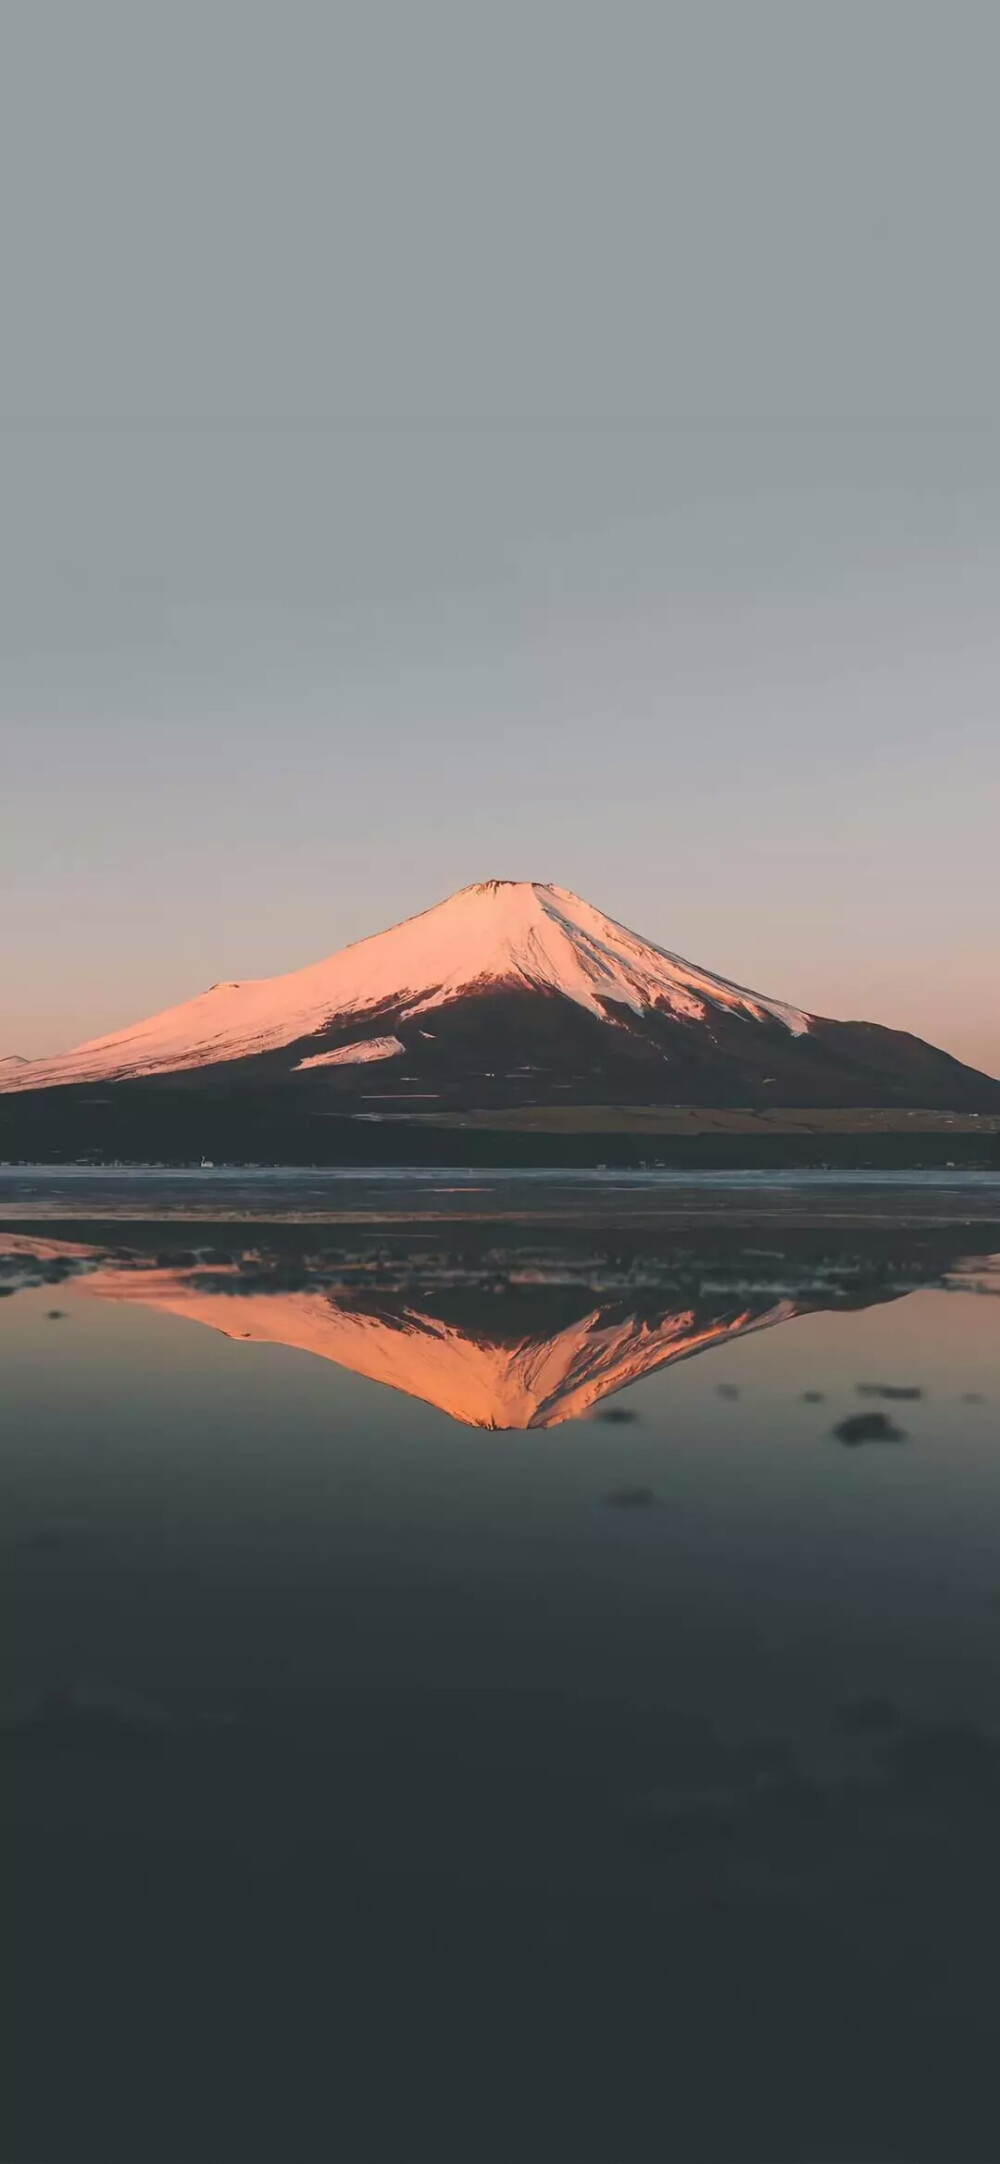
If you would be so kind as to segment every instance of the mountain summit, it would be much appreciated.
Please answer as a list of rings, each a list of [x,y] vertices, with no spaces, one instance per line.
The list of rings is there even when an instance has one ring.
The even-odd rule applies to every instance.
[[[831,1021],[740,986],[637,935],[563,887],[493,880],[465,888],[438,906],[303,969],[271,979],[221,983],[180,1006],[51,1059],[0,1062],[0,1093],[13,1094],[122,1085],[280,1094],[284,1108],[368,1118],[529,1105],[901,1106],[963,1110],[1000,1110],[1000,1085],[914,1037],[866,1023]]]

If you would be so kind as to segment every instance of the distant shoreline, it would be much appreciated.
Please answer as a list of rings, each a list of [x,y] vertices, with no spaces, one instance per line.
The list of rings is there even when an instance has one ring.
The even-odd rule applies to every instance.
[[[319,1116],[291,1118],[271,1109],[220,1099],[195,1106],[184,1098],[174,1105],[79,1107],[71,1118],[0,1119],[0,1164],[6,1168],[185,1169],[277,1169],[336,1168],[459,1171],[662,1170],[679,1172],[800,1171],[908,1172],[957,1170],[1000,1173],[1000,1116],[940,1113],[775,1111],[768,1113],[682,1108],[532,1108],[511,1112],[361,1120]]]

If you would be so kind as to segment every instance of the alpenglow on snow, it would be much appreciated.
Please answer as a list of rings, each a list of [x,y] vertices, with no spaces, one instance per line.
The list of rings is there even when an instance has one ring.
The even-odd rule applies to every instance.
[[[9,1149],[116,1147],[113,1111],[128,1095],[130,1148],[189,1155],[198,1090],[231,1107],[217,1142],[254,1154],[305,1147],[303,1121],[451,1116],[532,1106],[886,1107],[1000,1112],[1000,1085],[914,1036],[869,1022],[832,1020],[749,989],[641,937],[564,888],[533,882],[490,881],[465,888],[434,908],[303,969],[271,979],[221,983],[184,1004],[50,1059],[0,1061]],[[41,1110],[42,1128],[32,1128],[29,1106],[54,1089],[72,1121],[64,1130]],[[15,1130],[15,1098],[20,1100],[24,1143]],[[111,1097],[79,1098],[97,1082]],[[313,1136],[323,1155],[329,1127]]]
[[[467,993],[490,987],[528,988],[560,994],[606,1021],[604,1002],[640,1013],[657,1007],[694,1022],[704,1022],[713,1009],[779,1020],[793,1035],[808,1031],[809,1015],[732,983],[640,937],[564,888],[532,882],[490,881],[466,888],[421,914],[296,972],[268,979],[217,984],[190,1001],[56,1057],[0,1066],[0,1090],[8,1091],[167,1072],[254,1056],[314,1035],[332,1022],[398,1006],[403,1020],[433,1011]],[[386,1035],[371,1033],[378,1050],[358,1054],[367,1059],[385,1057]]]

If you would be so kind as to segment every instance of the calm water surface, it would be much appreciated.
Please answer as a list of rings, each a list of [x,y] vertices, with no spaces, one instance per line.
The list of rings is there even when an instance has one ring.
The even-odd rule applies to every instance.
[[[1000,1182],[988,1176],[853,1180],[39,1173],[0,1170],[0,1405],[3,1474],[5,1899],[12,1989],[4,2154],[13,2160],[375,2160],[994,2159],[1000,2152],[995,2046],[1000,1876]]]

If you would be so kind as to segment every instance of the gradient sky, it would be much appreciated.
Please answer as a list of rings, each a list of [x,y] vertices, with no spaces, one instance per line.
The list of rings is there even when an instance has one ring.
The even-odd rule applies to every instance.
[[[1000,11],[994,2],[671,0],[362,0],[357,4],[7,0],[0,42],[0,886],[0,1052],[51,1052],[227,980],[295,968],[483,877],[548,878],[706,966],[814,1010],[911,1028],[1000,1075],[1000,302],[996,272]]]

